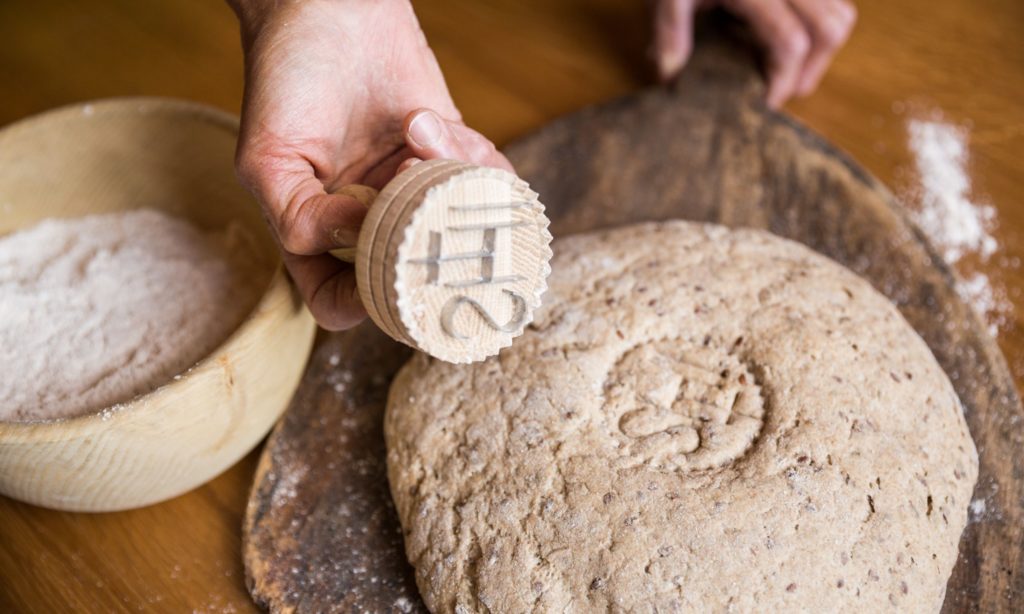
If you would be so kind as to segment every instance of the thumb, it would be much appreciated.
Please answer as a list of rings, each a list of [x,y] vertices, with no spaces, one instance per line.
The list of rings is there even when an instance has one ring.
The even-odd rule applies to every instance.
[[[415,157],[425,159],[453,159],[484,166],[499,168],[513,172],[513,167],[504,155],[499,152],[491,141],[481,134],[459,122],[445,120],[437,113],[428,109],[418,109],[408,114],[405,119],[404,130],[406,143]]]

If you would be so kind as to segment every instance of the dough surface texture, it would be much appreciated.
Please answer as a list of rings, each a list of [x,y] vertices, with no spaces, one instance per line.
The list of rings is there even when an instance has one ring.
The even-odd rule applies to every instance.
[[[434,612],[889,611],[939,611],[955,560],[977,471],[977,457],[955,391],[929,350],[891,303],[855,274],[802,246],[764,232],[667,221],[566,238],[555,243],[549,289],[531,327],[510,347],[483,363],[455,366],[418,355],[405,366],[392,386],[385,422],[390,483],[423,599]]]

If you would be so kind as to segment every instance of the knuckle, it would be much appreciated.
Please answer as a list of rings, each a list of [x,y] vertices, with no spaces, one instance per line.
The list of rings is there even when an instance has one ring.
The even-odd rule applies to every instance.
[[[308,232],[296,221],[295,217],[287,213],[277,222],[279,239],[283,248],[287,251],[293,254],[308,255],[313,251],[315,242]]]
[[[307,303],[311,313],[319,326],[329,331],[337,331],[346,330],[355,326],[366,316],[357,298],[346,296],[346,290],[333,284],[324,284]],[[325,296],[324,293],[333,293],[333,296]]]
[[[467,152],[471,162],[480,163],[485,162],[494,156],[497,150],[493,143],[482,138],[477,140],[469,147]]]
[[[305,237],[300,234],[290,230],[284,229],[280,234],[280,240],[283,248],[287,251],[293,254],[304,255],[308,255],[311,251],[311,242]]]
[[[846,0],[839,0],[837,4],[837,14],[840,20],[846,25],[847,29],[851,28],[857,22],[858,12],[855,4]]]
[[[811,41],[810,37],[805,30],[795,26],[784,32],[779,45],[779,50],[780,56],[786,59],[796,59],[807,55],[811,46]]]
[[[835,48],[841,45],[847,37],[851,28],[851,24],[843,20],[834,18],[828,19],[821,23],[819,28],[820,30],[819,35],[823,43],[830,48]]]

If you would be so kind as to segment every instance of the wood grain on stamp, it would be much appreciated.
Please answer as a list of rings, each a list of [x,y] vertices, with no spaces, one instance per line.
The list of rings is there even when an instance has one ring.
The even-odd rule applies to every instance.
[[[341,191],[371,205],[356,247],[333,250],[331,255],[355,264],[360,295],[371,318],[388,336],[449,362],[469,362],[481,360],[508,346],[530,321],[545,288],[550,256],[548,222],[536,193],[514,175],[503,170],[477,167],[449,160],[420,162],[395,178],[375,199],[372,190],[361,186],[347,186]]]
[[[559,120],[505,150],[519,172],[543,193],[557,235],[645,220],[680,218],[763,228],[808,245],[853,269],[890,297],[931,348],[960,395],[981,462],[976,496],[985,496],[989,509],[999,511],[967,526],[960,544],[960,557],[948,584],[945,611],[1007,611],[1024,599],[1024,509],[1024,457],[1016,452],[1024,433],[1024,412],[1002,355],[970,309],[956,296],[954,277],[886,188],[843,154],[790,118],[766,110],[750,51],[715,39],[699,37],[692,60],[672,90],[648,90]],[[295,401],[265,448],[246,520],[245,558],[254,597],[276,611],[348,611],[355,606],[374,611],[423,611],[398,539],[398,521],[388,499],[381,426],[388,384],[409,353],[404,346],[393,344],[369,326],[325,337]],[[309,470],[290,485],[298,495],[275,508],[269,502],[296,450],[319,450],[329,446],[352,462],[329,469],[318,457],[308,460]],[[310,557],[367,574],[327,573],[310,582],[290,571],[296,556]],[[331,503],[339,491],[375,503],[371,514],[344,515]],[[350,379],[340,399],[331,392],[329,378]],[[366,574],[388,579],[388,584],[370,583]],[[330,356],[341,354],[341,364],[331,367]],[[337,418],[356,412],[358,422]]]

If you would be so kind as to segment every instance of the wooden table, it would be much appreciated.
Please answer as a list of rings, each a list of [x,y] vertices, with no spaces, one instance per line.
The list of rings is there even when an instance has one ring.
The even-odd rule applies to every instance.
[[[848,152],[910,201],[919,182],[908,145],[907,119],[941,112],[943,121],[968,128],[973,196],[997,207],[999,252],[987,264],[965,259],[962,270],[988,273],[995,290],[1020,305],[1024,279],[1017,263],[1024,254],[1024,216],[1021,154],[1024,142],[1024,4],[1011,0],[950,2],[860,0],[860,25],[816,95],[789,105],[790,112]],[[245,591],[240,555],[240,523],[255,462],[255,452],[211,483],[165,504],[125,513],[93,515],[54,512],[0,498],[0,611],[154,611],[239,612],[255,610]],[[241,63],[236,24],[227,7],[209,0],[132,2],[127,0],[85,3],[62,0],[5,0],[0,7],[0,124],[68,102],[117,95],[163,95],[194,98],[237,113],[242,89]],[[507,0],[483,3],[478,0],[419,0],[415,5],[455,97],[469,123],[502,144],[576,108],[619,95],[649,83],[650,70],[644,58],[648,22],[636,0]],[[1018,314],[1011,309],[1000,328],[1000,342],[1019,384],[1024,381],[1024,338]]]

